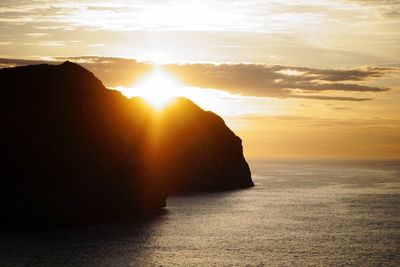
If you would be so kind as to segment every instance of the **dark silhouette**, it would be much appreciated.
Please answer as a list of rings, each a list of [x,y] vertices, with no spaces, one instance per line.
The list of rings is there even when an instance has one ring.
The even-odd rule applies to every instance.
[[[176,193],[183,193],[197,191],[216,191],[250,187],[254,185],[251,179],[250,171],[247,163],[244,158],[241,139],[237,136],[227,127],[222,118],[211,112],[206,112],[189,100],[184,98],[179,98],[169,106],[161,116],[161,139],[158,146],[161,150],[159,152],[161,157],[160,164],[164,171],[162,173],[167,181],[171,192]]]
[[[39,65],[4,69],[0,70],[0,79],[2,99],[0,121],[2,125],[1,138],[1,152],[0,211],[3,223],[91,223],[121,218],[138,217],[150,210],[163,208],[168,193],[233,189],[253,186],[248,166],[243,156],[241,141],[225,124],[222,119],[213,113],[204,111],[187,99],[178,99],[161,113],[157,113],[142,100],[137,98],[127,99],[117,91],[109,90],[90,72],[78,65],[67,61],[59,66]]]

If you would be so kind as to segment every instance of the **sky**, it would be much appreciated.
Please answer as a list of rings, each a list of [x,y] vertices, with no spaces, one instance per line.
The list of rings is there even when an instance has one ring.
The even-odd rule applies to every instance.
[[[0,5],[0,67],[6,67],[47,62],[54,63],[70,60],[82,64],[100,78],[107,87],[120,90],[129,96],[134,95],[141,81],[155,66],[161,66],[183,95],[191,98],[203,108],[217,112],[243,141],[245,156],[253,158],[400,158],[400,0],[303,0],[289,0],[283,1],[263,0],[234,1],[230,0],[196,1],[187,0],[175,1],[148,0],[144,1],[53,1],[1,0]]]

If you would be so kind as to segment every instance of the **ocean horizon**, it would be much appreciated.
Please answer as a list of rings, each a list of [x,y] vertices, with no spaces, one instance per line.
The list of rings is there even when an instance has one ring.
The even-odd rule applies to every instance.
[[[211,193],[169,197],[164,211],[148,221],[138,222],[119,222],[81,227],[42,229],[1,228],[0,243],[0,266],[276,266],[299,265],[331,265],[394,266],[400,264],[400,161],[360,161],[336,161],[250,160],[250,164],[255,184],[253,188],[220,193]]]

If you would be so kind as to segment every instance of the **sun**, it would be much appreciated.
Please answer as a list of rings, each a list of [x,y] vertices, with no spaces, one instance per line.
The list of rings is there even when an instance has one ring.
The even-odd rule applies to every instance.
[[[163,65],[153,65],[152,71],[140,78],[128,87],[118,86],[109,89],[120,91],[127,98],[137,97],[141,98],[152,107],[155,111],[162,112],[165,106],[171,103],[178,97],[183,97],[192,101],[200,107],[206,110],[211,110],[223,116],[231,116],[239,114],[244,114],[253,113],[260,109],[261,104],[257,102],[253,99],[248,101],[253,101],[255,106],[243,107],[237,104],[245,98],[240,95],[236,95],[223,91],[215,89],[189,86],[183,82],[184,78],[170,73],[165,70]],[[268,112],[271,112],[271,108],[269,105]],[[265,99],[260,102],[264,103]]]
[[[169,103],[175,98],[181,95],[181,86],[178,81],[171,76],[166,73],[161,67],[156,67],[152,72],[141,79],[136,83],[134,90],[134,95],[142,98],[152,106],[156,109],[162,109],[165,105]]]

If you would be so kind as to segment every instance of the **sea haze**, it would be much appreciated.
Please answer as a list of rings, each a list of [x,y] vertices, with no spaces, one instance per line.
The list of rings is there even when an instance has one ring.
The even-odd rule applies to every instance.
[[[341,265],[346,264],[367,266],[400,265],[400,161],[294,161],[249,161],[256,186],[250,189],[221,193],[169,197],[165,212],[146,222],[134,223],[123,222],[79,228],[69,228],[46,230],[4,228],[0,229],[0,266],[24,266],[29,265],[52,266],[56,265],[75,266],[79,265],[96,266],[174,266],[178,265],[191,266],[249,265],[254,266],[295,265]]]

